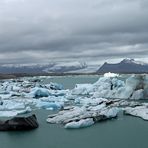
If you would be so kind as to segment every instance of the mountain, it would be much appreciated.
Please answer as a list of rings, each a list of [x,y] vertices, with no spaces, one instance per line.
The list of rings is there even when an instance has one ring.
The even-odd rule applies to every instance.
[[[104,73],[110,72],[117,73],[148,73],[148,65],[147,63],[139,62],[141,61],[136,61],[133,59],[123,59],[120,63],[112,64],[105,62],[99,69],[98,71],[97,69],[97,73],[103,74]]]
[[[55,62],[47,64],[41,64],[23,65],[19,64],[15,65],[7,65],[9,64],[4,65],[0,65],[0,74],[40,74],[51,73],[55,74],[74,73],[83,73],[85,74],[90,73],[94,73],[103,74],[108,72],[119,73],[148,73],[148,64],[140,61],[137,61],[133,59],[123,59],[121,62],[114,64],[109,63],[105,62],[98,70],[98,65],[96,64],[92,64],[92,65],[80,62]]]
[[[90,65],[88,65],[84,62],[79,62],[75,61],[77,62],[61,62],[57,63],[53,66],[48,68],[45,70],[46,72],[55,73],[88,73],[92,70]],[[94,73],[96,70],[95,68]]]
[[[18,65],[0,65],[0,74],[18,74],[23,73],[30,74],[34,74],[51,73],[81,73],[85,72],[86,73],[90,71],[90,69],[95,71],[96,71],[96,69],[92,69],[92,67],[87,67],[89,66],[85,63],[77,62],[54,62],[56,63],[46,64],[40,64],[24,65],[19,64],[21,65],[16,64]]]
[[[0,73],[3,74],[12,74],[16,73],[14,74],[21,73],[25,73],[29,74],[36,73],[45,73],[44,71],[46,68],[54,66],[54,64],[50,64],[42,65],[38,64],[28,65],[20,65],[16,64],[18,65],[0,65]]]

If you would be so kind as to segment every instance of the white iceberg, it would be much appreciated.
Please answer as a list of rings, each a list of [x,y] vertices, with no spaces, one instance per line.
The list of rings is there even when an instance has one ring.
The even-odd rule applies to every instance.
[[[86,95],[91,96],[95,98],[102,98],[121,99],[133,99],[137,100],[139,99],[148,98],[148,84],[145,82],[148,82],[147,77],[148,76],[142,75],[133,75],[128,78],[127,78],[125,82],[124,81],[119,79],[116,77],[103,77],[99,78],[99,80],[93,84],[77,84],[75,88],[71,91],[71,94],[76,95]]]
[[[77,117],[78,117],[83,114],[86,113],[86,109],[85,108],[75,107],[72,109],[67,111],[67,110],[65,111],[61,111],[53,117],[51,119],[50,116],[47,120],[47,122],[52,123],[64,123],[64,122],[74,118]]]
[[[54,83],[51,82],[49,85],[45,85],[45,86],[48,86],[49,88],[53,90],[62,90],[63,89],[63,85],[62,84]],[[49,86],[50,85],[50,86]]]
[[[103,98],[96,98],[88,97],[90,98],[86,97],[82,98],[84,97],[76,97],[75,102],[75,104],[86,106],[96,106],[102,103],[107,101],[107,99]]]
[[[23,102],[19,102],[14,100],[3,100],[0,106],[0,110],[9,110],[20,109],[24,109],[25,108],[25,104]]]
[[[105,77],[118,77],[119,75],[119,74],[108,72],[109,73],[105,73],[104,76]]]
[[[34,87],[36,88],[33,88],[29,94],[26,95],[29,97],[35,98],[42,97],[48,97],[50,94],[48,89],[44,88]]]
[[[102,104],[96,106],[92,106],[88,107],[88,110],[95,111],[99,111],[104,108],[106,107],[106,103],[102,103]]]
[[[74,129],[81,128],[88,127],[94,124],[93,118],[88,118],[86,119],[82,119],[79,121],[74,121],[66,124],[65,127],[66,128],[70,129]]]
[[[29,107],[25,108],[27,109],[21,110],[13,110],[9,111],[11,110],[7,111],[0,111],[0,117],[13,117],[18,115],[27,113],[31,112],[31,108]]]
[[[148,107],[146,106],[138,106],[133,108],[131,107],[124,108],[124,112],[125,114],[134,116],[139,117],[145,120],[148,120]]]
[[[91,92],[93,92],[93,88],[92,84],[76,84],[75,88],[73,89],[71,93],[74,95],[87,95]]]
[[[143,89],[139,89],[139,90],[133,92],[132,97],[129,99],[135,100],[139,100],[144,98],[144,90]]]
[[[107,107],[105,103],[102,103],[102,104],[95,106],[83,107],[85,106],[79,107],[75,107],[69,108],[65,110],[61,111],[58,113],[54,115],[50,115],[47,120],[47,122],[52,123],[58,124],[57,123],[65,124],[65,128],[79,128],[91,126],[94,122],[98,122],[104,120],[110,119],[116,117],[118,113],[120,110],[116,107]]]
[[[108,118],[112,118],[116,117],[120,110],[118,109],[120,108],[114,107],[110,108],[106,108],[100,112],[100,115],[103,115],[107,117]]]
[[[59,110],[63,108],[64,107],[64,103],[52,102],[48,102],[40,101],[41,100],[37,101],[36,107],[39,108],[50,110]]]

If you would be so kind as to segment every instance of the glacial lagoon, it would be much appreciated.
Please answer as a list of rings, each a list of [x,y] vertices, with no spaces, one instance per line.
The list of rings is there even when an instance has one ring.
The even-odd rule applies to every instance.
[[[119,114],[117,119],[113,119],[108,121],[98,123],[90,127],[81,129],[75,129],[73,130],[69,129],[65,129],[62,125],[58,124],[50,124],[46,123],[47,116],[53,113],[53,111],[49,111],[41,109],[40,110],[36,110],[33,112],[37,114],[38,121],[40,125],[38,129],[30,131],[20,132],[0,132],[0,137],[1,141],[0,144],[0,148],[20,148],[18,147],[25,148],[42,148],[40,147],[47,148],[51,147],[56,148],[71,148],[75,147],[80,148],[84,147],[87,148],[99,148],[97,147],[106,148],[124,148],[128,147],[133,148],[147,148],[148,126],[148,122],[136,117],[128,116],[124,116],[121,114]],[[93,83],[98,80],[99,76],[71,76],[67,77],[53,77],[47,80],[49,81],[63,84],[65,88],[69,88],[71,89],[78,83]],[[42,83],[48,83],[46,80]]]

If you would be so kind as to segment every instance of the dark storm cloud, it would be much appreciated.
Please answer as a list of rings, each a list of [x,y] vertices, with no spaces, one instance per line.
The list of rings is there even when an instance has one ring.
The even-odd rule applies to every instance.
[[[74,0],[53,0],[55,1],[47,0],[1,0],[0,3],[0,63],[6,63],[47,62],[50,60],[61,60],[65,59],[72,60],[87,60],[102,59],[124,57],[145,57],[148,52],[148,5],[148,0]],[[9,55],[9,62],[8,58]]]

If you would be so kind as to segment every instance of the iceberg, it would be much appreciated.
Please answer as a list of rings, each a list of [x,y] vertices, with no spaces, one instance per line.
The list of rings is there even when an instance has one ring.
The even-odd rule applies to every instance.
[[[108,72],[109,73],[105,73],[104,76],[105,77],[118,77],[119,75],[119,74]]]
[[[0,106],[0,110],[7,110],[20,109],[24,109],[25,108],[25,104],[23,102],[19,102],[14,100],[3,100],[1,105]]]
[[[93,88],[92,84],[76,84],[75,88],[71,91],[71,94],[74,95],[89,95],[90,92],[93,92]]]
[[[62,84],[54,83],[50,83],[50,89],[55,90],[62,90],[63,89],[63,85]]]
[[[135,100],[139,100],[144,98],[144,90],[143,89],[139,89],[139,90],[134,91],[131,98],[129,99]]]
[[[98,111],[106,107],[106,104],[104,103],[100,104],[102,105],[92,106],[88,107],[88,110],[94,111]]]
[[[32,111],[30,107],[25,108],[27,109],[21,110],[13,110],[9,111],[11,110],[7,111],[0,111],[0,117],[13,117],[19,115],[28,113]]]
[[[9,99],[11,96],[11,94],[0,94],[0,97],[3,101],[5,99]]]
[[[122,80],[118,79],[118,77],[110,77],[108,76],[100,77],[98,81],[93,84],[77,84],[76,86],[71,92],[72,95],[86,95],[91,96],[95,98],[101,98],[120,99],[130,99],[137,100],[145,98],[148,98],[148,80],[147,76],[143,75],[136,75],[134,74],[125,80],[125,82]]]
[[[64,107],[64,103],[52,102],[48,102],[38,101],[36,105],[37,108],[40,108],[50,110],[59,110],[63,108]]]
[[[55,110],[59,112],[57,114],[51,115],[47,118],[47,122],[52,123],[58,124],[63,124],[67,128],[81,128],[90,126],[100,121],[104,120],[108,120],[117,117],[121,109],[127,114],[140,117],[146,120],[148,119],[147,112],[148,112],[146,103],[144,104],[134,100],[148,99],[148,75],[132,75],[125,79],[116,74],[108,73],[98,79],[95,83],[81,84],[76,84],[74,89],[68,90],[62,88],[64,87],[60,84],[50,82],[49,84],[43,84],[39,77],[29,78],[24,78],[12,80],[2,81],[0,83],[0,117],[7,116],[15,116],[24,113],[30,112],[32,108],[38,109]]]
[[[39,87],[34,87],[36,88],[32,88],[30,92],[31,93],[25,93],[25,96],[31,98],[39,98],[43,97],[56,96],[56,97],[60,96],[64,96],[70,91],[68,90],[53,90],[45,88]]]
[[[86,97],[82,98],[84,97],[77,97],[75,100],[75,104],[86,106],[96,106],[104,102],[107,102],[107,99],[103,98],[96,98],[88,97],[90,98]]]
[[[103,103],[101,104],[96,106],[92,106],[86,107],[87,106],[77,107],[72,107],[65,110],[63,110],[58,113],[54,115],[50,115],[47,119],[47,122],[54,124],[52,123],[58,124],[58,123],[66,125],[65,126],[65,128],[78,128],[87,127],[92,125],[96,122],[113,118],[115,118],[120,110],[116,107],[107,107],[105,103]]]
[[[70,129],[74,129],[87,127],[92,126],[94,123],[93,118],[86,118],[88,119],[83,119],[79,121],[74,121],[66,124],[65,127],[65,128]]]
[[[107,117],[108,118],[113,118],[117,117],[118,112],[120,111],[119,108],[115,107],[110,108],[108,110],[108,108],[101,111],[100,115],[103,115]]]
[[[37,98],[44,97],[48,97],[50,94],[48,89],[44,88],[34,87],[36,88],[33,88],[29,94],[27,94],[28,97]]]
[[[124,108],[124,114],[126,115],[130,115],[134,116],[139,117],[145,120],[148,120],[148,107],[146,106],[138,106],[133,108],[131,107]]]
[[[70,110],[62,111],[61,111],[53,117],[52,118],[48,117],[47,122],[52,123],[64,123],[64,122],[79,116],[85,113],[86,111],[86,109],[85,108],[75,107]]]

